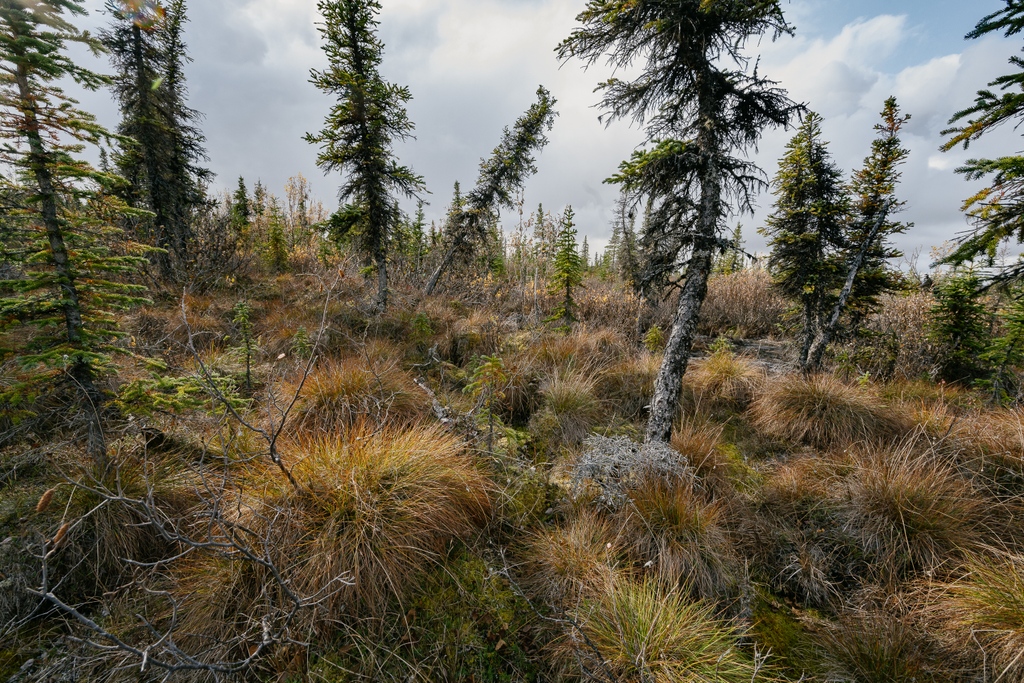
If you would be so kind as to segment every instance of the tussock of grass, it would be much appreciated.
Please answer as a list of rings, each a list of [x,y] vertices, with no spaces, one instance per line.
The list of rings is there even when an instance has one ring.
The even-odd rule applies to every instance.
[[[610,404],[618,414],[627,419],[634,420],[643,418],[646,414],[654,393],[654,386],[661,364],[661,357],[645,352],[630,358],[623,360],[603,370],[596,378],[596,390],[599,396]]]
[[[751,400],[757,387],[764,381],[765,372],[748,360],[737,356],[727,351],[719,351],[694,365],[693,371],[686,374],[686,385],[692,390],[697,409],[742,408]]]
[[[994,676],[992,680],[1015,681],[1024,680],[1024,555],[1004,555],[996,558],[977,557],[968,562],[966,579],[950,586],[947,600],[941,607],[944,619],[961,634],[962,647],[987,661],[987,668]]]
[[[253,492],[237,504],[239,523],[252,532],[247,538],[278,565],[292,590],[306,596],[325,596],[317,608],[303,616],[305,628],[329,633],[331,622],[347,612],[380,615],[392,597],[401,597],[424,569],[441,560],[450,543],[469,534],[489,517],[488,482],[467,457],[462,443],[434,427],[375,431],[358,426],[342,435],[303,438],[288,449],[296,454],[293,474],[300,487],[296,491],[275,471],[256,473],[246,488]],[[204,624],[235,625],[233,615],[260,614],[259,605],[279,591],[265,570],[248,562],[228,563],[218,560],[193,569],[182,578],[186,590],[196,592],[196,601],[190,611],[192,632],[205,633]],[[351,582],[349,587],[336,582],[342,577]]]
[[[713,607],[706,603],[689,601],[680,590],[668,590],[656,580],[637,583],[623,580],[618,582],[598,599],[580,611],[581,630],[587,641],[574,634],[560,642],[559,648],[562,658],[590,672],[590,676],[632,683],[748,683],[755,678],[755,667],[740,650],[737,636],[727,624],[715,618]]]
[[[543,408],[531,418],[530,428],[536,438],[549,448],[557,448],[561,446],[578,446],[600,423],[605,413],[604,406],[595,394],[594,381],[580,372],[552,377],[542,388]]]
[[[843,614],[836,623],[820,625],[816,639],[823,650],[830,669],[828,681],[855,681],[859,683],[926,683],[950,680],[942,676],[949,673],[937,659],[936,647],[913,625],[910,618],[877,611],[850,611]]]
[[[685,585],[707,600],[716,600],[727,594],[734,583],[731,571],[732,549],[725,521],[725,509],[722,503],[711,501],[695,488],[693,480],[685,478],[644,477],[629,492],[629,501],[620,514],[626,534],[641,563],[652,563],[660,578],[670,587]]]
[[[584,509],[561,526],[539,532],[529,544],[524,582],[532,593],[546,602],[565,605],[576,605],[581,598],[596,596],[612,584],[617,569],[618,559],[623,550],[624,537],[614,522],[593,511]]]
[[[915,440],[907,440],[894,449],[878,448],[868,450],[856,456],[857,466],[846,482],[843,505],[847,528],[873,560],[877,569],[891,576],[906,570],[928,571],[959,557],[963,551],[975,547],[986,538],[985,518],[993,506],[978,497],[969,483],[931,452],[918,453]]]
[[[425,416],[428,410],[428,400],[409,375],[400,369],[395,361],[368,362],[360,357],[341,360],[329,360],[322,363],[306,381],[296,415],[296,425],[301,429],[315,433],[332,432],[351,427],[361,421],[369,420],[381,425],[397,426],[410,424]],[[290,397],[294,387],[284,393]]]
[[[903,421],[870,388],[850,386],[831,376],[819,375],[809,378],[793,375],[774,378],[752,404],[752,416],[756,427],[773,437],[826,449],[845,446],[858,441],[869,441],[894,438],[906,430]]]

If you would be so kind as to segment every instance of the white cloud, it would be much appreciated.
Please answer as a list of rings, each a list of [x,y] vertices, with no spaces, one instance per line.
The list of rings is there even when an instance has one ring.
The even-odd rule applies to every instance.
[[[582,0],[384,0],[380,31],[387,48],[382,68],[387,78],[410,87],[414,98],[408,110],[417,127],[417,139],[399,147],[402,160],[424,175],[432,192],[429,217],[440,217],[454,181],[473,184],[479,159],[491,151],[500,134],[532,102],[539,83],[552,89],[560,112],[549,146],[538,158],[540,171],[527,187],[528,210],[541,200],[552,211],[573,203],[582,230],[595,246],[607,238],[616,189],[602,183],[642,139],[640,132],[622,123],[606,128],[598,123],[594,85],[608,74],[602,65],[584,72],[576,61],[560,67],[552,50],[571,31]],[[1006,59],[1018,50],[1013,42],[995,39],[950,45],[918,63],[893,67],[904,45],[920,39],[907,16],[885,15],[855,19],[833,35],[785,37],[760,43],[761,70],[825,117],[825,131],[836,159],[847,171],[859,165],[868,151],[882,100],[893,94],[914,118],[904,137],[912,152],[900,193],[910,203],[906,217],[918,224],[905,238],[905,249],[940,243],[966,227],[958,207],[971,188],[953,170],[970,155],[962,151],[938,153],[948,117],[971,102],[976,90],[1006,69]],[[310,69],[322,67],[315,0],[192,0],[186,37],[195,61],[188,68],[193,106],[204,113],[211,163],[222,187],[232,187],[238,174],[280,189],[288,177],[300,171],[311,179],[315,191],[330,204],[339,178],[324,178],[314,165],[316,151],[300,139],[305,132],[319,130],[331,101],[307,82]],[[1004,153],[1021,147],[1018,135],[1009,128],[971,147],[970,156]],[[791,131],[768,133],[756,158],[770,175]],[[113,127],[117,112],[107,93],[82,95],[84,105]],[[814,16],[826,6],[803,0],[790,5],[799,27],[815,27]],[[764,195],[754,225],[761,224],[772,197]],[[95,14],[87,19],[92,28],[104,24],[105,16]],[[91,10],[101,9],[104,0],[87,0]],[[751,248],[761,248],[750,229]]]

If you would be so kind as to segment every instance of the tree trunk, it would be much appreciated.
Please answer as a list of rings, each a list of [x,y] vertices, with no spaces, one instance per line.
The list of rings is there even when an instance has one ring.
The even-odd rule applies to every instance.
[[[850,266],[847,278],[836,304],[828,321],[821,327],[803,360],[803,368],[805,372],[814,372],[820,369],[825,351],[834,337],[839,321],[852,293],[856,278],[863,264],[867,254],[879,233],[891,207],[892,202],[888,201],[881,207],[881,212],[872,229],[864,241],[858,254]]]
[[[718,223],[721,211],[721,187],[718,167],[715,158],[719,151],[717,141],[712,133],[714,116],[706,113],[704,131],[697,137],[697,145],[705,159],[706,165],[701,174],[701,200],[696,221],[697,227],[693,249],[661,368],[657,377],[646,435],[646,442],[669,442],[671,437],[674,420],[679,410],[682,379],[687,370],[701,310],[708,291],[708,280],[712,271]]]
[[[707,293],[707,284],[713,261],[713,249],[701,248],[693,253],[687,272],[662,365],[656,381],[646,436],[648,442],[657,441],[666,442],[670,440],[674,420],[679,409],[682,378],[686,372],[698,324],[700,311]]]
[[[387,308],[389,295],[388,288],[387,255],[382,245],[375,250],[375,263],[377,270],[378,289],[374,306],[375,311],[379,314],[384,312]]]
[[[811,301],[808,295],[805,295],[804,300],[803,321],[802,325],[803,329],[803,341],[799,360],[801,368],[806,368],[809,355],[816,332],[814,323],[815,318]]]
[[[71,347],[78,348],[84,340],[82,310],[80,298],[58,214],[58,198],[50,166],[51,160],[40,133],[35,96],[32,92],[27,70],[23,64],[18,64],[16,77],[30,152],[30,168],[38,186],[42,221],[46,234],[60,290],[61,308],[65,322],[67,341]],[[101,422],[102,396],[93,382],[91,367],[87,361],[80,357],[72,360],[70,374],[89,405],[86,406],[89,433],[88,452],[103,471],[106,467],[106,449]]]
[[[432,295],[441,277],[453,263],[458,247],[458,242],[454,240],[452,245],[446,253],[440,264],[432,275],[424,291],[425,296]]]

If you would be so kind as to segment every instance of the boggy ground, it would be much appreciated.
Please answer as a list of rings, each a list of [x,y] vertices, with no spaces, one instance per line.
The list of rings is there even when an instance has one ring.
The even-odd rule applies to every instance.
[[[124,319],[131,355],[120,361],[110,422],[111,462],[104,468],[87,460],[59,419],[22,421],[0,459],[0,680],[25,681],[685,681],[1010,682],[1024,679],[1024,414],[986,405],[983,396],[927,381],[927,348],[920,335],[923,293],[891,300],[871,324],[907,338],[903,347],[841,349],[828,373],[812,378],[794,374],[783,303],[769,292],[764,274],[748,271],[713,281],[699,353],[688,374],[671,450],[637,451],[659,358],[657,334],[639,335],[656,322],[667,328],[666,310],[645,310],[617,285],[593,279],[580,296],[580,322],[567,332],[543,321],[544,300],[507,283],[479,282],[462,293],[419,301],[409,292],[380,319],[361,312],[361,282],[298,274],[185,299],[169,297]],[[234,305],[243,297],[252,303],[250,352],[246,353]],[[44,586],[75,615],[37,594]]]

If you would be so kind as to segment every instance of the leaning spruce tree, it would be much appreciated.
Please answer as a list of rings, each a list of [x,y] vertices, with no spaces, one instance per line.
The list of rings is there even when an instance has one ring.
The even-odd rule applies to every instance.
[[[402,217],[396,197],[416,198],[424,189],[423,179],[407,167],[400,165],[393,150],[395,142],[410,138],[414,129],[405,109],[412,96],[408,88],[385,81],[379,72],[384,47],[376,34],[377,18],[382,6],[375,0],[322,0],[317,4],[324,21],[319,26],[329,64],[327,70],[311,72],[311,82],[324,92],[337,97],[320,134],[306,134],[308,143],[319,145],[318,165],[326,172],[339,171],[347,175],[339,190],[339,199],[346,204],[329,220],[334,239],[353,241],[374,267],[377,279],[377,292],[373,308],[378,313],[385,311],[389,301],[388,252]]]
[[[557,49],[562,60],[577,56],[589,65],[605,58],[622,71],[640,71],[634,80],[611,79],[598,86],[604,93],[602,104],[611,119],[628,118],[646,125],[646,136],[654,148],[636,153],[616,178],[635,198],[653,202],[644,244],[664,250],[661,262],[675,269],[683,252],[689,256],[673,326],[657,381],[646,437],[648,441],[668,441],[679,405],[682,378],[686,371],[715,254],[722,246],[721,237],[731,198],[741,210],[750,210],[753,192],[766,186],[762,172],[744,156],[768,127],[787,126],[799,108],[774,83],[749,70],[744,48],[747,41],[771,33],[775,37],[790,30],[777,0],[591,0],[577,19],[581,25]]]
[[[63,378],[78,395],[88,429],[87,450],[99,466],[105,462],[106,449],[102,426],[104,397],[96,381],[120,337],[114,313],[141,301],[142,287],[125,283],[125,276],[138,269],[145,258],[113,252],[107,245],[115,240],[123,243],[110,221],[123,219],[133,212],[109,193],[119,180],[98,170],[76,156],[86,144],[99,145],[111,136],[56,85],[66,79],[94,91],[109,81],[75,64],[65,53],[69,44],[76,43],[100,53],[103,45],[71,24],[66,17],[86,14],[79,4],[65,0],[40,0],[30,3],[0,0],[0,57],[6,77],[0,81],[0,108],[5,122],[0,160],[14,169],[20,181],[18,206],[5,206],[0,220],[11,233],[4,242],[17,242],[17,277],[0,281],[0,334],[18,328],[21,347],[13,351],[23,372],[20,381],[1,389],[0,408],[27,403],[41,391],[59,385]]]
[[[556,102],[545,88],[539,87],[537,93],[537,100],[515,124],[511,130],[505,130],[501,141],[489,158],[481,162],[479,178],[474,189],[466,195],[458,211],[449,214],[446,230],[447,248],[444,256],[428,282],[424,293],[429,296],[433,293],[443,275],[453,264],[457,255],[471,252],[475,246],[485,242],[489,225],[499,207],[513,208],[516,193],[521,190],[527,178],[536,172],[534,153],[547,145],[546,132],[552,128],[555,115],[554,106]]]
[[[776,200],[773,212],[762,232],[768,237],[771,250],[769,265],[776,286],[791,299],[798,301],[801,309],[802,337],[800,364],[805,368],[810,351],[827,311],[832,307],[834,293],[838,288],[844,270],[840,256],[845,236],[849,205],[841,171],[832,159],[822,135],[820,115],[809,111],[796,134],[789,142],[773,183]]]

